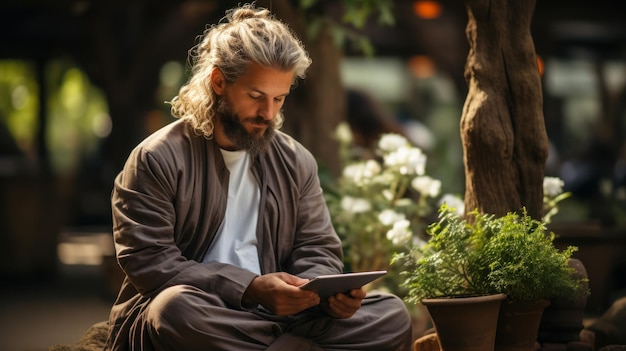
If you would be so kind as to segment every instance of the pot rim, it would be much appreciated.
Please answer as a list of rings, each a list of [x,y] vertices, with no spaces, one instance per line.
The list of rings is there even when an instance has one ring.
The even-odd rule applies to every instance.
[[[476,296],[454,296],[446,297],[430,298],[426,298],[422,300],[422,304],[427,305],[459,304],[463,304],[482,303],[486,301],[500,301],[506,299],[506,294],[502,293],[497,294],[493,294]]]

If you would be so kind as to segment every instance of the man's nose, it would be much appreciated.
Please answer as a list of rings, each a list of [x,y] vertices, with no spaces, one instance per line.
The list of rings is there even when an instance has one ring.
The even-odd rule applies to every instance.
[[[257,114],[266,120],[273,120],[275,117],[277,113],[277,109],[273,106],[273,101],[269,99],[265,99],[267,100],[264,100],[260,107]]]

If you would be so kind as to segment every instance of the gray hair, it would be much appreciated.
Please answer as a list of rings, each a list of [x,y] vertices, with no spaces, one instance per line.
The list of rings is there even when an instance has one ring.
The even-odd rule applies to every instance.
[[[171,102],[171,112],[176,117],[189,120],[198,133],[208,138],[212,138],[218,97],[212,88],[210,79],[213,68],[220,68],[228,84],[233,82],[244,73],[252,62],[265,67],[287,71],[294,70],[295,78],[304,78],[306,71],[311,64],[311,60],[300,41],[287,25],[275,18],[267,9],[257,8],[252,4],[248,4],[227,11],[225,16],[218,24],[208,27],[200,38],[200,42],[188,52],[191,65],[191,78],[180,90],[178,95]],[[275,121],[275,127],[280,128],[284,119],[282,112],[278,112]]]

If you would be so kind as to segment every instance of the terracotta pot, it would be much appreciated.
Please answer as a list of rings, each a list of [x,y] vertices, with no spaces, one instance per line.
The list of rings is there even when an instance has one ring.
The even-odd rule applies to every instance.
[[[425,299],[421,302],[427,307],[438,336],[442,351],[494,351],[497,321],[501,303],[506,298],[505,294],[492,295],[473,297],[458,297]]]
[[[538,341],[541,343],[557,343],[566,344],[570,342],[578,340],[579,334],[584,327],[583,322],[588,296],[586,293],[582,293],[578,298],[572,301],[561,298],[552,299],[550,306],[546,308],[543,314],[538,333]],[[579,279],[589,279],[584,265],[579,259],[571,258],[569,262],[570,267],[575,268],[574,278]],[[584,282],[584,291],[588,291],[589,285],[587,281]]]
[[[530,351],[534,350],[537,342],[537,335],[542,315],[544,310],[551,302],[547,299],[527,302],[525,301],[515,301],[505,300],[502,304],[500,310],[497,329],[495,345],[495,351]]]

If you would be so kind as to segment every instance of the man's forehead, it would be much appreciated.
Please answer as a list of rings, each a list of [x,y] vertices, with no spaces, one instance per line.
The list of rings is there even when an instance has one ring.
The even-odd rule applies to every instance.
[[[284,70],[263,66],[253,63],[248,66],[245,72],[236,79],[234,83],[265,94],[271,94],[284,95],[289,93],[294,82],[295,74],[293,70]]]

